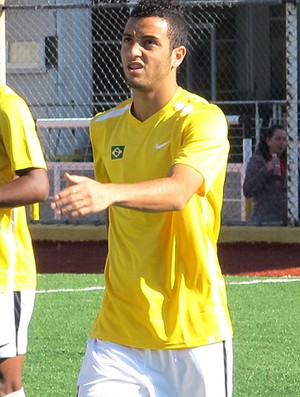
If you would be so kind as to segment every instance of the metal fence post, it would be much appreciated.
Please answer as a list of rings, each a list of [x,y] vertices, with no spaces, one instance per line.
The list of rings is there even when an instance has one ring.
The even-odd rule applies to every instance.
[[[0,82],[3,84],[7,83],[6,82],[6,48],[5,29],[5,9],[4,11],[5,0],[0,0]]]
[[[288,223],[291,226],[295,226],[298,221],[299,204],[298,203],[298,96],[297,91],[298,87],[297,68],[297,13],[297,1],[287,1],[286,6],[286,89],[287,111],[287,129],[288,135],[287,158],[287,175]]]

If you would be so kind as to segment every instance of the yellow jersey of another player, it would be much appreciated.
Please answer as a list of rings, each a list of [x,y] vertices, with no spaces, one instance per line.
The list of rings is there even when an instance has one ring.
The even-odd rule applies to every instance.
[[[231,322],[227,307],[226,291],[218,260],[216,246],[219,234],[224,182],[229,148],[226,118],[219,108],[200,97],[179,88],[176,94],[166,106],[143,122],[133,117],[130,111],[132,100],[128,100],[111,110],[95,116],[91,122],[90,131],[94,157],[96,180],[107,183],[132,183],[165,177],[173,164],[184,164],[197,170],[204,177],[204,184],[181,211],[153,213],[132,210],[115,206],[109,208],[109,250],[105,269],[106,289],[101,307],[93,326],[92,337],[138,348],[161,349],[190,348],[224,340],[232,336]]]
[[[4,184],[10,182],[16,177],[16,171],[29,168],[41,168],[46,169],[46,166],[39,140],[36,132],[33,118],[27,105],[23,99],[7,86],[0,84],[0,184]],[[16,208],[0,208],[0,292],[13,291],[20,291],[26,289],[34,289],[36,285],[36,271],[31,239],[27,223],[25,207],[20,207]]]

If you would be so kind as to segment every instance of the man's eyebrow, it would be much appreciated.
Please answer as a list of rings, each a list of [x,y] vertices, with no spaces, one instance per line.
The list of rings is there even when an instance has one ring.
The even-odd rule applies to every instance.
[[[154,35],[146,35],[144,36],[143,37],[143,38],[148,39],[152,39],[159,40],[160,38],[158,36]]]
[[[161,39],[157,36],[153,35],[145,35],[140,38],[145,39],[152,39],[159,40]],[[122,35],[123,38],[126,37],[132,38],[136,36],[135,35],[128,33],[124,32]]]

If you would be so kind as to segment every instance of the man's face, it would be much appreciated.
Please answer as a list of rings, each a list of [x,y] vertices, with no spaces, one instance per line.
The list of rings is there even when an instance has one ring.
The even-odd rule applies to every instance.
[[[153,90],[165,81],[171,76],[172,64],[172,52],[170,49],[170,40],[168,36],[168,26],[166,20],[157,17],[133,18],[127,22],[123,35],[121,51],[121,56],[125,77],[130,87],[134,89],[145,91]]]

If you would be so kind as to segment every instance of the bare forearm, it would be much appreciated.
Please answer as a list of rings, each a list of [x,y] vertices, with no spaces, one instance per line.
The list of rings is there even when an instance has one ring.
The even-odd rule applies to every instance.
[[[13,180],[13,181],[0,186],[0,208],[10,208],[27,205],[37,202],[45,201],[48,197],[49,187],[48,181],[47,174],[45,170],[31,170],[31,171]]]
[[[189,195],[182,191],[181,186],[178,182],[171,177],[131,184],[112,184],[102,185],[107,194],[111,199],[111,205],[114,205],[130,209],[153,212],[174,211],[181,210],[185,205],[189,199]]]
[[[173,167],[168,177],[136,183],[122,184],[103,184],[91,179],[79,176],[66,174],[65,177],[69,183],[73,185],[55,195],[54,200],[51,206],[58,214],[62,214],[68,217],[74,217],[102,211],[113,205],[136,210],[153,212],[174,211],[182,209],[193,194],[198,191],[203,182],[202,176],[196,171],[186,166],[177,165]]]
[[[162,178],[149,181],[144,181],[136,184],[114,185],[113,184],[107,187],[112,190],[114,201],[112,205],[115,205],[137,210],[161,212],[164,211],[174,211],[181,210],[186,204],[192,195],[198,191],[203,183],[203,178],[196,170],[184,165],[177,165],[170,170],[170,174],[167,178]]]

